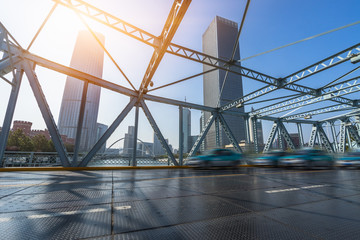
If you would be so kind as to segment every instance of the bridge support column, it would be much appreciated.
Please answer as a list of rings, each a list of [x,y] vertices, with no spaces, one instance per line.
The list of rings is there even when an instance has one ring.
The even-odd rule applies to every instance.
[[[137,164],[136,158],[137,150],[137,143],[138,127],[139,110],[139,106],[140,105],[136,104],[135,111],[135,123],[134,135],[133,146],[132,157],[131,166],[136,166]]]
[[[346,138],[346,128],[345,123],[346,125],[345,121],[341,121],[340,130],[340,132],[339,149],[338,149],[340,153],[344,153],[345,152]]]
[[[246,144],[250,144],[251,143],[250,136],[250,132],[249,121],[249,117],[244,117],[245,129],[246,138],[245,141],[246,139]]]
[[[251,119],[252,129],[253,141],[254,145],[254,149],[256,153],[259,153],[258,139],[257,132],[258,132],[257,127],[257,119],[256,117],[252,117]]]
[[[331,130],[333,141],[333,147],[335,152],[339,152],[338,142],[337,141],[337,137],[334,124],[334,122],[333,120],[330,124]]]
[[[179,109],[179,165],[182,166],[183,164],[183,145],[184,141],[183,124],[183,107],[180,106]]]
[[[216,147],[219,148],[220,146],[220,132],[219,121],[219,117],[216,117],[215,120],[215,135]]]
[[[304,146],[304,141],[302,128],[301,123],[297,123],[297,127],[299,136],[300,147],[303,148]]]
[[[20,87],[22,79],[23,74],[23,70],[17,70],[12,82],[14,85],[12,86],[11,93],[9,99],[7,108],[6,113],[2,127],[2,130],[0,136],[0,167],[4,166],[3,165],[3,159],[9,133],[14,112],[16,105]]]

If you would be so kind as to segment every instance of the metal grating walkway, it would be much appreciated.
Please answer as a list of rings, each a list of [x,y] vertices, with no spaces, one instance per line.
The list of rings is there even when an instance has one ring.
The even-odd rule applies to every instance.
[[[317,170],[311,171],[264,168],[243,168],[237,170],[225,169],[219,170],[165,169],[139,170],[84,171],[73,172],[69,171],[0,172],[0,239],[139,239],[359,239],[360,233],[360,170]]]

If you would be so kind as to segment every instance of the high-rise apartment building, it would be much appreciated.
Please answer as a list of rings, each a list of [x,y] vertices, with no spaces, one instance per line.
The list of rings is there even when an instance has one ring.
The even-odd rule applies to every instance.
[[[91,33],[87,31],[80,31],[77,38],[70,65],[70,67],[95,76],[101,78],[102,78],[104,54],[103,50]],[[84,82],[75,78],[68,76],[66,82],[58,122],[59,130],[60,134],[65,135],[69,138],[75,139],[79,116]],[[88,151],[95,143],[97,139],[97,120],[101,87],[89,83],[87,93],[86,104],[82,129],[80,145],[80,151]],[[100,40],[104,45],[104,36],[97,34],[97,35]]]
[[[233,100],[243,96],[242,76],[229,72],[222,91],[221,93],[226,71],[222,70],[217,70],[203,75],[204,105],[213,107],[217,107],[219,102],[219,106],[225,105]],[[238,23],[216,16],[203,35],[202,39],[203,45],[203,52],[212,56],[223,59],[230,59],[236,39],[238,30]],[[231,115],[223,115],[226,121],[238,142],[245,139],[245,127],[244,118]],[[215,125],[213,124],[207,135],[205,144],[207,149],[216,147],[216,140]],[[220,130],[220,146],[224,146],[230,143],[224,131]],[[235,59],[240,59],[239,48],[237,48],[235,54]],[[206,122],[210,116],[210,113],[205,112],[204,122]],[[203,70],[206,71],[211,69],[214,67],[203,65]],[[232,111],[244,112],[244,108],[239,108],[237,109],[233,109]],[[218,99],[221,92],[220,100]]]

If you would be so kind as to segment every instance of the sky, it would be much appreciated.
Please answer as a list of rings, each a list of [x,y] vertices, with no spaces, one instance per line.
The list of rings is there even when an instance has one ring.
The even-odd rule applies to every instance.
[[[241,59],[324,32],[355,22],[359,20],[360,0],[253,0],[250,4],[239,41]],[[242,62],[242,66],[276,77],[283,77],[358,43],[360,39],[360,24]],[[197,51],[202,51],[202,35],[216,15],[240,23],[246,4],[246,0],[193,0],[178,29],[172,42]],[[59,5],[30,49],[32,53],[64,65],[69,66],[78,31],[86,28],[72,11]],[[115,30],[88,19],[87,21],[93,30],[102,33],[105,37],[105,46],[118,64],[137,89],[140,85],[154,49]],[[23,48],[27,48],[33,37],[54,4],[52,0],[0,0],[0,21],[20,44]],[[154,0],[150,1],[138,0],[127,1],[119,0],[88,0],[87,2],[157,36],[160,35],[173,1],[169,0]],[[171,55],[166,53],[153,78],[154,88],[201,72],[203,66],[198,63]],[[66,76],[37,66],[36,72],[55,120],[57,123]],[[147,102],[149,108],[165,138],[176,148],[178,147],[178,107],[151,102]],[[33,129],[42,129],[46,127],[26,78],[24,77],[13,120],[33,121]],[[176,85],[151,92],[151,94],[203,105],[203,84],[201,76]],[[127,104],[130,99],[102,88],[98,121],[109,126]],[[315,88],[319,88],[357,66],[353,64],[345,63],[297,83]],[[131,87],[106,55],[104,62],[103,79],[127,87]],[[107,146],[124,136],[129,125],[134,125],[134,110],[132,110],[107,142]],[[144,142],[153,142],[153,131],[141,109],[138,136]],[[0,79],[0,126],[3,121],[10,92],[10,85]],[[244,95],[265,85],[250,79],[243,78]],[[199,127],[200,111],[192,110],[192,136],[200,133]],[[280,90],[257,100],[267,99],[290,94],[287,90]],[[264,135],[265,140],[273,122],[263,121]],[[332,104],[322,103],[309,107],[304,107],[299,112]],[[258,108],[265,104],[248,104],[244,110],[249,111],[251,107]],[[295,124],[286,124],[290,132],[296,132]],[[310,126],[305,126],[305,139],[308,139]],[[354,99],[359,97],[356,93],[346,97]],[[347,78],[358,76],[360,72],[356,72]],[[321,114],[318,119],[330,116]],[[282,116],[285,112],[273,116]]]

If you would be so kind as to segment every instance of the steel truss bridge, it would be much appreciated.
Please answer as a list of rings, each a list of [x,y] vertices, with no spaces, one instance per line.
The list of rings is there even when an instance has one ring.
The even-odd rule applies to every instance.
[[[319,73],[349,61],[357,63],[360,57],[360,43],[343,50],[284,77],[278,78],[241,66],[238,60],[233,58],[226,60],[217,58],[171,42],[192,0],[175,0],[172,6],[160,36],[156,36],[81,0],[54,0],[54,6],[38,31],[27,49],[22,48],[3,24],[0,24],[0,50],[3,54],[0,63],[0,77],[12,86],[0,137],[0,166],[3,166],[5,148],[23,76],[25,74],[29,82],[44,120],[52,138],[62,166],[87,166],[96,155],[98,151],[132,109],[135,108],[135,139],[137,139],[139,108],[143,111],[166,152],[171,163],[176,166],[183,163],[182,155],[183,143],[182,134],[179,134],[179,160],[175,159],[157,124],[147,106],[148,101],[179,106],[179,132],[183,132],[182,125],[183,108],[190,108],[211,113],[189,155],[194,155],[199,149],[212,124],[215,124],[217,136],[221,126],[232,144],[237,151],[243,152],[235,137],[225,121],[224,115],[228,114],[235,115],[245,119],[246,127],[247,142],[250,143],[250,128],[253,132],[253,140],[256,152],[269,151],[277,135],[281,146],[285,141],[291,149],[296,148],[284,123],[297,123],[301,146],[305,145],[302,124],[311,124],[312,128],[309,138],[309,146],[319,145],[329,152],[343,152],[348,148],[360,146],[359,123],[354,120],[360,113],[359,99],[345,97],[360,90],[359,77],[345,80],[346,76],[355,71],[360,67],[355,68],[338,79],[326,81],[328,84],[320,88],[313,88],[299,84],[300,81],[314,76]],[[81,18],[85,16],[113,29],[154,48],[153,54],[144,75],[140,86],[136,89],[113,59],[108,51],[101,45],[106,53],[131,85],[132,89],[105,80],[60,64],[33,54],[29,50],[32,44],[52,13],[60,4],[73,11]],[[37,65],[78,79],[85,82],[83,92],[87,90],[88,83],[94,84],[101,87],[129,97],[129,102],[103,135],[86,155],[77,160],[81,134],[81,130],[77,131],[75,142],[75,150],[72,158],[67,152],[62,141],[57,127],[38,79],[35,69]],[[166,98],[149,94],[154,74],[165,54],[170,54],[218,69],[237,74],[247,79],[264,83],[264,87],[233,100],[224,106],[212,107]],[[282,101],[244,113],[230,111],[236,107],[242,107],[260,97],[281,89],[289,90],[295,94],[284,97]],[[257,138],[257,119],[272,121],[273,125],[263,150],[259,148]],[[330,105],[325,107],[290,115],[290,110],[324,101]],[[309,120],[313,115],[342,111],[340,116],[317,121]],[[79,117],[78,129],[82,128],[86,98],[86,94],[83,94]],[[324,125],[331,126],[331,137],[324,130]],[[132,157],[131,165],[136,166],[136,151]],[[289,113],[281,117],[270,116],[281,112]],[[208,73],[204,72],[187,78],[191,78]],[[334,127],[335,123],[340,125],[339,131]],[[89,26],[85,24],[90,31],[96,36]],[[12,76],[11,80],[5,76]],[[241,32],[242,22],[238,36]]]

